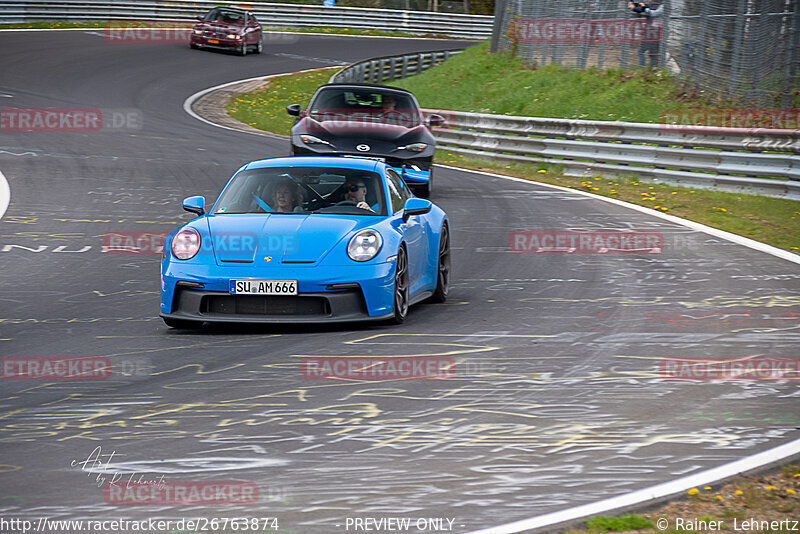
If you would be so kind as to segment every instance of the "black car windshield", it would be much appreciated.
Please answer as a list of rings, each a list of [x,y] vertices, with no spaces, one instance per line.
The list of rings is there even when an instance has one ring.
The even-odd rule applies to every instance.
[[[229,24],[240,25],[244,25],[245,15],[243,12],[220,8],[214,8],[207,13],[203,19],[206,22],[221,22]]]
[[[386,215],[382,181],[377,173],[355,169],[320,167],[275,167],[245,170],[238,173],[220,196],[213,213],[219,214],[266,213],[293,215],[314,213],[350,215]]]
[[[414,100],[408,95],[398,92],[382,91],[368,88],[362,89],[332,87],[320,90],[311,104],[309,116],[318,121],[335,121],[339,120],[377,122],[401,125],[407,127],[415,127],[422,123],[421,113]]]

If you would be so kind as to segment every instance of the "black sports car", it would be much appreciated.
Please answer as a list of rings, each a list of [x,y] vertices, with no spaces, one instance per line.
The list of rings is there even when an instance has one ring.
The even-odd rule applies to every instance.
[[[325,84],[318,88],[307,109],[302,110],[299,104],[287,106],[287,113],[298,117],[291,130],[292,155],[301,156],[317,155],[363,157],[382,160],[397,170],[418,196],[429,197],[432,184],[432,165],[436,142],[429,128],[445,123],[441,115],[430,115],[426,122],[413,94],[403,89],[381,85],[350,83]]]

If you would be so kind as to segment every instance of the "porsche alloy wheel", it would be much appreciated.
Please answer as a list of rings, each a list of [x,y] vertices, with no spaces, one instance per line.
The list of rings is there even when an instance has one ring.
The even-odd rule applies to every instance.
[[[433,302],[441,303],[446,301],[449,289],[450,271],[450,245],[448,225],[443,224],[440,236],[437,267],[437,284],[433,294],[430,299]]]
[[[396,268],[394,290],[394,316],[393,321],[398,324],[403,323],[407,316],[409,304],[408,262],[405,249],[401,247],[398,252],[396,259]]]

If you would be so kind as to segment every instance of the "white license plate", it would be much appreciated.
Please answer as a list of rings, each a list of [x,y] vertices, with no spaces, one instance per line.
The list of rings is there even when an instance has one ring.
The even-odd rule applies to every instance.
[[[234,294],[259,295],[297,295],[297,280],[230,280],[229,293]]]

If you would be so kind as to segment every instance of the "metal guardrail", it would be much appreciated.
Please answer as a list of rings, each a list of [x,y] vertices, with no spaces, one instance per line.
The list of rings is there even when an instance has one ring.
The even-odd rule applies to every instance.
[[[505,116],[429,109],[425,113],[436,113],[447,117],[447,124],[433,130],[439,147],[451,152],[502,161],[525,162],[544,162],[563,166],[565,175],[580,176],[603,176],[636,175],[642,179],[700,188],[712,188],[800,200],[800,130],[781,130],[697,127],[634,123]]]
[[[330,83],[356,82],[361,83],[379,83],[403,78],[423,72],[445,61],[454,55],[461,53],[461,49],[448,50],[429,52],[425,52],[380,58],[376,58],[356,63],[335,73],[330,79]]]
[[[800,130],[783,130],[697,127],[676,125],[509,116],[426,109],[424,113],[441,115],[448,119],[444,127],[433,129],[439,147],[459,154],[509,162],[543,162],[564,166],[564,174],[578,176],[617,176],[622,174],[637,175],[642,179],[700,188],[713,188],[800,200]],[[446,60],[461,50],[449,50],[370,59],[354,64],[336,73],[329,81],[380,83],[420,73]]]
[[[369,29],[413,34],[474,39],[486,39],[491,35],[493,16],[381,9],[337,7],[297,4],[284,4],[264,2],[247,2],[241,5],[253,12],[265,28],[336,28]],[[139,1],[131,0],[118,2],[111,0],[85,2],[72,0],[35,1],[4,1],[0,13],[0,23],[22,23],[49,20],[74,20],[190,21],[213,7],[226,3],[213,0],[195,0],[187,2],[161,1]]]

